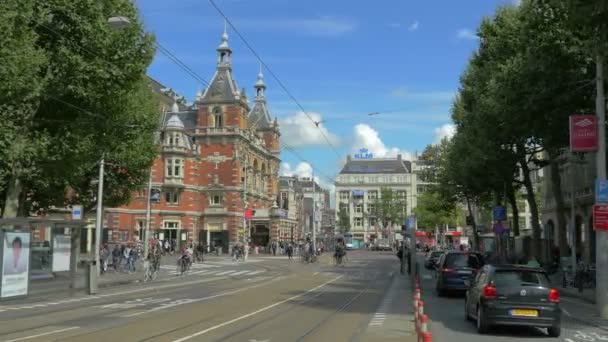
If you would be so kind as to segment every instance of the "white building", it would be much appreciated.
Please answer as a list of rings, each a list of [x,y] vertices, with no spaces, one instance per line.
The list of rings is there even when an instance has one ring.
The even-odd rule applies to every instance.
[[[354,158],[349,155],[346,163],[338,175],[335,182],[336,190],[336,221],[338,225],[341,208],[348,212],[350,223],[350,231],[353,236],[353,243],[356,248],[377,238],[381,238],[382,230],[373,213],[375,212],[374,203],[381,193],[381,188],[391,188],[397,195],[405,199],[407,216],[411,213],[416,204],[417,186],[416,174],[412,172],[412,162],[403,160],[401,154],[394,158],[375,158],[362,148],[362,154],[357,154]],[[393,223],[399,227],[403,223]]]

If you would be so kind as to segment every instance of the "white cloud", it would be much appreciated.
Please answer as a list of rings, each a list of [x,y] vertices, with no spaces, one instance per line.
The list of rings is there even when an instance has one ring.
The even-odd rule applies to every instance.
[[[304,177],[311,178],[313,173],[313,167],[309,163],[305,162],[299,162],[294,169],[289,162],[282,162],[280,168],[280,176],[296,176],[300,178]],[[328,190],[332,193],[336,192],[335,191],[335,186],[333,183],[333,179],[328,179],[329,175],[325,175],[325,174],[318,176],[318,172],[314,178],[317,183],[324,189]]]
[[[297,147],[302,146],[324,145],[328,147],[328,141],[335,147],[339,142],[339,138],[335,135],[329,132],[326,127],[322,124],[322,118],[320,114],[313,112],[305,113],[301,111],[290,117],[279,119],[279,126],[281,129],[284,140],[291,146]],[[318,126],[312,121],[320,123]]]
[[[381,139],[378,131],[366,124],[357,124],[354,128],[354,140],[352,148],[353,152],[357,152],[360,148],[367,148],[369,152],[374,154],[374,157],[383,158],[391,158],[401,154],[404,159],[412,160],[412,155],[409,151],[402,150],[396,147],[388,147]]]
[[[414,21],[408,28],[409,31],[412,32],[418,30],[419,26],[419,22],[418,21]]]
[[[459,29],[457,33],[457,38],[465,40],[477,40],[479,39],[475,32],[469,29]]]
[[[291,34],[304,34],[316,36],[336,37],[351,33],[357,29],[358,25],[353,19],[349,18],[329,16],[321,16],[314,18],[267,18],[245,19],[234,19],[235,25],[244,30],[270,31],[275,32],[288,32]]]
[[[434,129],[434,143],[438,143],[442,141],[444,138],[451,139],[454,135],[456,131],[456,127],[452,124],[445,124],[440,127]]]

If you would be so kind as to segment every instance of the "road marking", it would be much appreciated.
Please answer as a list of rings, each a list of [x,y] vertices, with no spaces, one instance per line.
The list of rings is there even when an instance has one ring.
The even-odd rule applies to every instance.
[[[282,301],[277,302],[250,313],[220,324],[181,338],[173,341],[174,342],[182,342],[204,334],[222,327],[236,322],[255,315],[298,298],[315,291],[328,285],[343,277],[343,274],[337,277],[320,285],[299,294],[291,297]]]
[[[177,306],[192,303],[198,302],[221,297],[234,294],[255,288],[272,283],[273,282],[284,279],[286,277],[279,277],[264,283],[255,285],[237,290],[227,292],[219,293],[219,294],[201,298],[193,299],[189,299],[179,300],[171,303],[167,303],[158,307],[153,308],[145,311],[142,311],[123,316],[124,318],[137,316]]]
[[[218,280],[227,279],[227,277],[216,277],[202,280],[187,282],[172,284],[154,287],[150,287],[140,288],[132,290],[114,293],[100,295],[89,297],[85,297],[74,299],[37,304],[39,307],[51,305],[67,304],[76,302],[77,301],[98,299],[117,296],[145,291],[155,291],[170,288],[210,282]],[[28,304],[23,306],[9,307],[3,307],[4,310],[11,310],[32,309],[37,308]]]
[[[35,335],[32,335],[24,337],[14,339],[5,341],[3,342],[12,342],[21,341],[25,340],[32,339],[44,336],[58,333],[72,330],[80,328],[75,326],[75,327],[66,328],[52,331]]]
[[[319,272],[315,272],[314,274],[313,272],[313,276],[319,274]]]
[[[246,274],[250,272],[250,270],[246,270],[242,271],[239,271],[235,273],[231,274],[231,276],[242,275],[242,274]]]
[[[219,273],[215,274],[219,276],[223,275],[227,275],[231,273],[233,273],[236,271],[234,270],[228,270],[230,271],[226,271]]]

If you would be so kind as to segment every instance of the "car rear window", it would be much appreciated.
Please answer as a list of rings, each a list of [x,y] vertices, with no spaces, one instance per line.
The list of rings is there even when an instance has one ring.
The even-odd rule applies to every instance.
[[[493,276],[493,279],[495,286],[541,286],[545,287],[549,286],[549,282],[547,277],[544,273],[526,270],[497,270]]]
[[[468,254],[463,254],[457,253],[459,254],[449,254],[446,256],[445,265],[446,268],[462,268],[466,267],[475,268],[479,268],[480,264],[479,260],[476,255]]]

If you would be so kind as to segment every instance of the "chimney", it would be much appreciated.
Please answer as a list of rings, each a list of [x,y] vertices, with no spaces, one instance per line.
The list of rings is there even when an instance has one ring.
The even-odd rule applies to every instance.
[[[402,159],[402,155],[400,154],[397,155],[397,160],[401,161]]]

